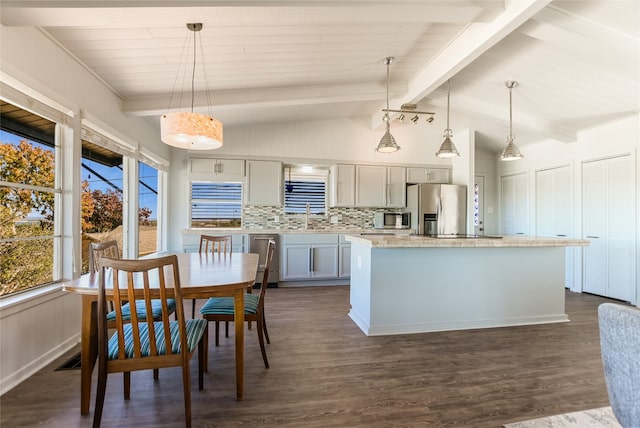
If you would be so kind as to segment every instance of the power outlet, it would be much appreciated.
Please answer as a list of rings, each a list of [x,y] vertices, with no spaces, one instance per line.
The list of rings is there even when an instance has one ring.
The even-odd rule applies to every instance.
[[[279,215],[275,215],[274,218],[274,223],[278,223],[280,222],[280,218]]]
[[[332,217],[331,215],[330,222],[331,224],[335,224],[339,223],[339,216],[337,215],[333,215]]]

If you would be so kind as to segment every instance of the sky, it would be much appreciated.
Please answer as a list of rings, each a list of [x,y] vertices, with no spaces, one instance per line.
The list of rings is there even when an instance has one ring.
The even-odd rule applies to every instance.
[[[83,165],[93,170],[93,174],[89,169],[83,167],[81,171],[83,181],[87,179],[91,190],[101,190],[105,192],[108,190],[115,190],[114,186],[122,190],[123,182],[123,175],[122,170],[118,167],[109,167],[87,159],[82,160]],[[157,175],[157,170],[145,164],[140,163],[139,172],[140,178],[140,182],[145,183],[139,185],[139,206],[148,208],[152,210],[150,220],[156,220],[157,194]],[[24,138],[2,130],[0,130],[0,141],[3,143],[10,143],[16,145]],[[33,141],[27,140],[33,145],[48,151],[53,151],[51,147]]]

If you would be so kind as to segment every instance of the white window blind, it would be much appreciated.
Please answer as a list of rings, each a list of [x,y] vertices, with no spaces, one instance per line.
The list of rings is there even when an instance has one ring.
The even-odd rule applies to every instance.
[[[285,213],[292,214],[301,214],[306,212],[306,205],[309,204],[311,214],[326,214],[326,197],[327,173],[323,171],[320,173],[313,174],[301,173],[291,173],[287,175],[284,181],[285,209]]]
[[[191,182],[191,227],[241,227],[242,201],[242,183],[204,182]]]

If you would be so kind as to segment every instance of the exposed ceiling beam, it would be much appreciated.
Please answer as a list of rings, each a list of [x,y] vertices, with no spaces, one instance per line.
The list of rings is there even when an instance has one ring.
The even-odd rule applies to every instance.
[[[366,101],[374,101],[385,97],[386,88],[378,84],[357,84],[355,85],[309,86],[294,88],[275,88],[217,91],[211,94],[211,104],[209,105],[206,94],[202,92],[196,93],[194,105],[194,109],[206,113],[209,107],[214,110],[229,110],[253,107],[269,108],[270,107],[321,104],[341,102]],[[178,104],[178,99],[171,100],[168,95],[154,97],[132,98],[124,100],[122,110],[127,114],[137,116],[148,116],[159,115],[168,111],[184,110],[190,106],[190,95],[182,95],[182,104]],[[406,84],[392,83],[389,90],[393,93],[406,92]],[[364,115],[371,112],[363,112]]]
[[[417,103],[439,87],[445,82],[520,26],[549,4],[552,0],[521,0],[508,2],[505,10],[490,23],[472,23],[438,56],[424,66],[408,84],[408,92],[403,96],[393,100],[392,109],[405,103]],[[372,130],[381,127],[380,113],[375,113],[371,118]]]

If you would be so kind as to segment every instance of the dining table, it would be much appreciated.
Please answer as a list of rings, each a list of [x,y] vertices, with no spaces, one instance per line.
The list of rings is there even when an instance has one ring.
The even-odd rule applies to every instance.
[[[217,253],[177,253],[182,299],[205,299],[211,297],[234,297],[236,377],[236,398],[241,401],[243,397],[244,357],[244,297],[246,290],[254,285],[260,256],[254,253],[232,253],[224,255]],[[97,306],[99,282],[98,273],[89,273],[63,283],[63,291],[80,295],[82,299],[81,334],[81,414],[88,414],[90,405],[92,374],[97,357]]]

